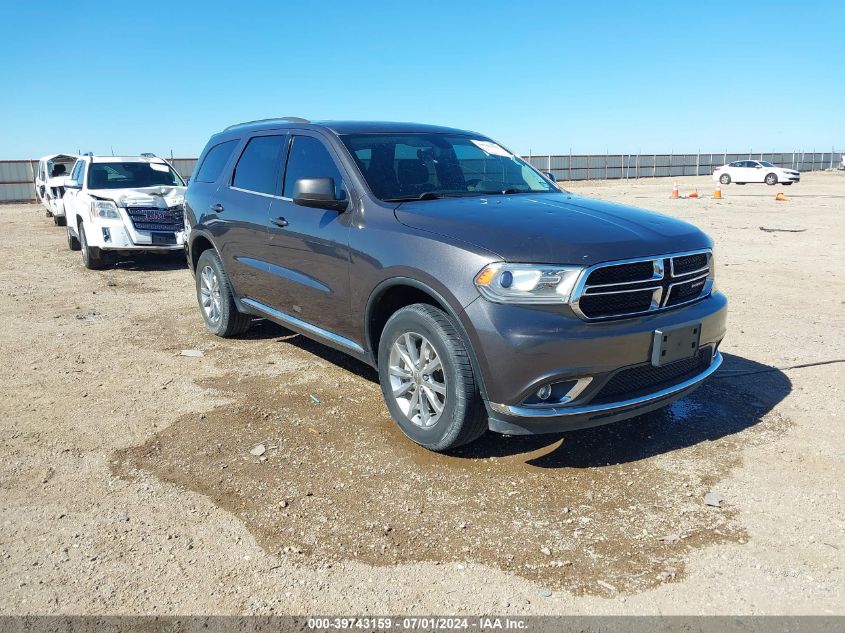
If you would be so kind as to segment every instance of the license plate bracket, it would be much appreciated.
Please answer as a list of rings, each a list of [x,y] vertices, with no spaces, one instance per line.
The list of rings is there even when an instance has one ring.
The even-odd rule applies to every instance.
[[[176,235],[173,233],[152,233],[152,244],[157,245],[174,245],[177,243],[176,239]]]
[[[651,362],[652,366],[659,367],[680,360],[695,356],[698,352],[701,328],[701,323],[681,327],[659,330],[655,330],[652,349]]]

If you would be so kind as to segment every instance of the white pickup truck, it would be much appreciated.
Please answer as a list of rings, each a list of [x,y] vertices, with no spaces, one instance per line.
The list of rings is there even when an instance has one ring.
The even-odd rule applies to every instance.
[[[63,199],[67,222],[68,247],[72,250],[81,250],[84,264],[88,269],[97,269],[106,266],[108,252],[167,251],[183,251],[184,233],[184,196],[186,188],[183,179],[167,161],[149,154],[139,156],[102,156],[84,155],[79,157],[64,184],[65,193]]]
[[[34,180],[34,184],[37,198],[46,210],[46,215],[53,218],[55,224],[61,226],[65,224],[65,216],[62,198],[64,194],[64,183],[71,170],[71,166],[76,162],[77,156],[58,154],[53,154],[39,158]]]

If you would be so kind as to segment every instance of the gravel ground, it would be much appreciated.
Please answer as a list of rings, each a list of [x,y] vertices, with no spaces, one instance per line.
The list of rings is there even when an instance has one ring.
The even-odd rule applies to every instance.
[[[3,459],[0,466],[0,614],[464,613],[843,614],[843,396],[845,363],[815,364],[845,359],[845,173],[819,173],[784,191],[790,201],[775,202],[776,186],[727,186],[722,200],[713,200],[710,178],[680,180],[682,194],[697,186],[700,199],[670,200],[671,180],[573,183],[575,192],[658,210],[693,222],[715,237],[719,287],[732,299],[724,366],[705,387],[666,410],[614,425],[557,436],[510,438],[488,434],[482,441],[449,456],[431,454],[405,441],[386,413],[372,369],[265,321],[236,341],[208,336],[196,309],[191,275],[179,257],[138,257],[98,272],[84,270],[78,253],[67,251],[64,234],[34,205],[3,206],[0,347],[0,422]],[[704,503],[709,492],[723,498],[719,507]],[[200,358],[179,355],[185,349],[203,351]]]

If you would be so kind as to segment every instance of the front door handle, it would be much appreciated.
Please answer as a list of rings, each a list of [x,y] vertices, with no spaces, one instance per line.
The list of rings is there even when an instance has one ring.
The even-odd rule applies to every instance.
[[[215,212],[219,213],[224,211],[224,206],[220,203],[216,203],[211,205],[210,209]]]
[[[281,227],[287,227],[289,223],[288,222],[284,217],[279,217],[277,218],[271,219],[271,222],[275,225]]]

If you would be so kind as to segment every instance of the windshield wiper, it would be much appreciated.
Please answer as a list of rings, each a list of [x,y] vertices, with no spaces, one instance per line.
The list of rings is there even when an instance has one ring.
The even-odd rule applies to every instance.
[[[425,192],[417,196],[406,196],[402,197],[388,198],[384,199],[384,201],[389,202],[400,202],[404,201],[425,200],[432,200],[441,198],[446,196],[448,194],[437,194],[439,193],[428,191],[430,192]]]

